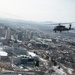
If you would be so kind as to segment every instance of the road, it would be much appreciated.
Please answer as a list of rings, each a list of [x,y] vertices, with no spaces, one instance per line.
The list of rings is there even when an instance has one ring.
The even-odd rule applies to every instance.
[[[33,71],[25,71],[27,72],[23,71],[18,71],[20,72],[8,72],[0,73],[0,75],[42,75],[44,73],[42,72],[35,71],[37,72]]]

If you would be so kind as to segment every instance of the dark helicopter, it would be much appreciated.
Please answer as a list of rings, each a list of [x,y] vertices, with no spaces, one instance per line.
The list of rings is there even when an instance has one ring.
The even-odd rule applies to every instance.
[[[60,24],[62,23],[58,24],[58,26],[57,26],[52,30],[56,32],[59,31],[61,32],[64,31],[74,30],[75,29],[70,27],[73,25],[69,24],[69,28],[67,28],[64,26]],[[64,24],[65,24],[65,23],[64,22]]]

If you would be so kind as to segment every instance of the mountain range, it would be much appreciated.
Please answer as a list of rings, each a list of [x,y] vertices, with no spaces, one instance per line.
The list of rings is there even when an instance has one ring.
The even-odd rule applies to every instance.
[[[32,28],[46,28],[44,29],[48,28],[48,29],[53,27],[54,26],[50,24],[54,24],[56,22],[48,21],[37,22],[33,21],[29,21],[16,19],[10,19],[4,18],[0,18],[0,25],[3,24],[6,26],[15,27],[13,26],[18,27],[20,27],[29,28],[27,27]]]

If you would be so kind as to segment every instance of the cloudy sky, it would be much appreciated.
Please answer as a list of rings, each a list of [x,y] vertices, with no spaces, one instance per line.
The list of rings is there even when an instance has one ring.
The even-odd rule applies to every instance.
[[[47,21],[62,22],[75,22],[75,0],[0,0],[0,18],[10,18],[21,19],[33,21]]]

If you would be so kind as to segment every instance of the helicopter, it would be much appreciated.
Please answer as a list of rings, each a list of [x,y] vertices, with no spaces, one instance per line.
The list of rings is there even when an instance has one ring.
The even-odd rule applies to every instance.
[[[75,30],[73,29],[75,28],[71,28],[72,24],[70,23],[59,23],[58,26],[54,27],[53,31],[56,33],[58,31],[62,32],[63,31]],[[60,24],[69,24],[69,28],[68,28],[63,25]]]

